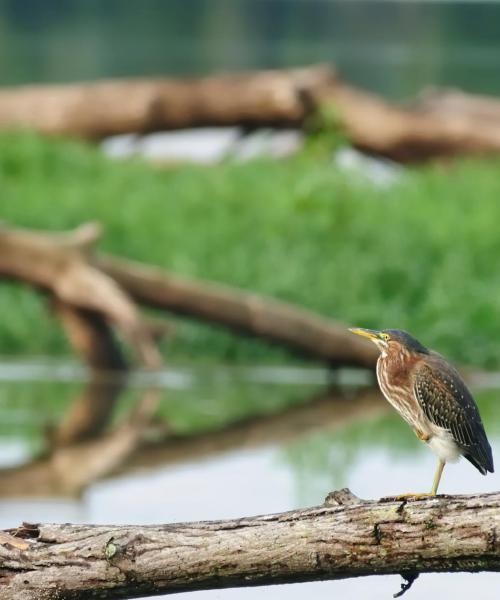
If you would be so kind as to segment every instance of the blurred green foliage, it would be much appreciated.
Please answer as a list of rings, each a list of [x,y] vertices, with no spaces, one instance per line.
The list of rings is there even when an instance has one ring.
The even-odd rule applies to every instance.
[[[361,175],[338,170],[325,153],[304,153],[285,161],[264,159],[243,164],[229,162],[211,167],[185,165],[166,170],[149,166],[139,160],[115,162],[102,156],[98,149],[76,142],[47,140],[31,134],[5,134],[0,137],[0,217],[11,225],[59,231],[91,219],[104,223],[106,233],[99,247],[104,251],[158,265],[179,274],[222,282],[292,302],[348,324],[372,327],[395,327],[407,329],[422,341],[462,363],[493,369],[500,367],[500,318],[500,277],[498,272],[500,205],[499,160],[465,161],[408,169],[400,181],[390,187],[376,187]],[[24,287],[2,283],[0,290],[0,354],[61,354],[69,351],[63,336],[38,296]],[[283,361],[287,354],[253,340],[242,340],[216,328],[180,321],[175,339],[168,346],[169,356],[211,361]]]

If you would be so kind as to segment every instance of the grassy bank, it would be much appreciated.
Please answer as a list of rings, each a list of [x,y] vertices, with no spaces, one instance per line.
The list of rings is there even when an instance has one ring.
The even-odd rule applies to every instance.
[[[161,266],[181,274],[219,281],[268,294],[309,308],[349,324],[405,328],[457,361],[488,368],[500,367],[500,278],[497,263],[500,252],[500,161],[463,161],[447,167],[430,167],[411,170],[401,182],[385,190],[336,170],[328,159],[306,154],[287,161],[262,160],[244,164],[226,164],[215,167],[186,166],[162,171],[135,160],[120,164],[104,158],[97,149],[74,142],[48,141],[32,135],[1,135],[0,140],[0,218],[20,226],[57,230],[70,228],[90,219],[101,221],[106,227],[102,250]],[[42,300],[21,286],[0,285],[0,354],[61,354],[69,351],[57,324],[48,316]],[[171,356],[219,361],[282,360],[285,354],[205,326],[181,322],[176,340],[167,348]]]

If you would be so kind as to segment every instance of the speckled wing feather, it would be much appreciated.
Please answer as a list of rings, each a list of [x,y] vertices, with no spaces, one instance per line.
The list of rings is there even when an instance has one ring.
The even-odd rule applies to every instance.
[[[466,458],[484,475],[488,471],[493,472],[494,468],[491,448],[485,432],[477,406],[471,394],[457,371],[442,357],[435,353],[430,353],[417,367],[414,374],[414,393],[425,414],[433,424],[446,429],[450,432]]]

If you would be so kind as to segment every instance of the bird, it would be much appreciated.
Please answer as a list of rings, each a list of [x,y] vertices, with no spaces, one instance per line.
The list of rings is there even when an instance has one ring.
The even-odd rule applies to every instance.
[[[477,406],[471,393],[457,370],[441,355],[427,348],[407,332],[397,329],[374,330],[361,328],[349,328],[352,333],[365,337],[374,343],[380,351],[376,369],[378,383],[383,395],[413,429],[418,438],[427,444],[438,458],[438,464],[430,493],[402,494],[397,498],[436,496],[445,464],[457,461],[462,455],[484,475],[494,472],[493,456]]]

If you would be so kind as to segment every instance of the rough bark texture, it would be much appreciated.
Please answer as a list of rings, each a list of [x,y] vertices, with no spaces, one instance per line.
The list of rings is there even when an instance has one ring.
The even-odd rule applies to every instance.
[[[416,501],[381,500],[377,502],[360,501],[345,490],[328,495],[325,505],[286,513],[233,520],[148,526],[26,525],[13,532],[31,541],[29,549],[23,551],[6,544],[0,546],[0,594],[3,600],[35,600],[92,598],[128,598],[192,590],[343,578],[379,574],[500,570],[500,493],[472,496],[439,497]]]
[[[156,342],[158,327],[141,317],[136,303],[171,311],[220,325],[282,345],[308,356],[318,358],[336,365],[375,367],[377,349],[370,343],[350,334],[344,326],[300,308],[251,293],[205,282],[188,280],[151,267],[108,257],[94,257],[91,250],[100,233],[97,225],[87,224],[68,234],[53,234],[0,227],[0,277],[20,280],[48,293],[56,299],[56,309],[66,327],[73,345],[91,366],[107,370],[124,370],[124,360],[114,341],[111,329],[115,329],[132,344],[144,365],[154,368],[162,363]]]
[[[289,127],[303,126],[325,106],[333,108],[336,124],[348,137],[352,144],[368,152],[384,155],[398,161],[410,161],[468,153],[473,154],[500,152],[500,118],[492,108],[496,100],[468,95],[467,102],[453,102],[453,110],[448,110],[450,103],[441,103],[442,110],[436,110],[436,104],[422,102],[416,107],[399,106],[340,81],[333,69],[323,66],[302,69],[276,70],[188,79],[123,80],[63,85],[34,85],[0,90],[0,128],[31,128],[45,133],[72,135],[92,139],[100,139],[109,135],[132,132],[140,133],[189,127],[238,125],[247,128],[263,126]],[[486,110],[488,117],[487,122],[482,118]],[[480,110],[470,111],[471,104]]]

